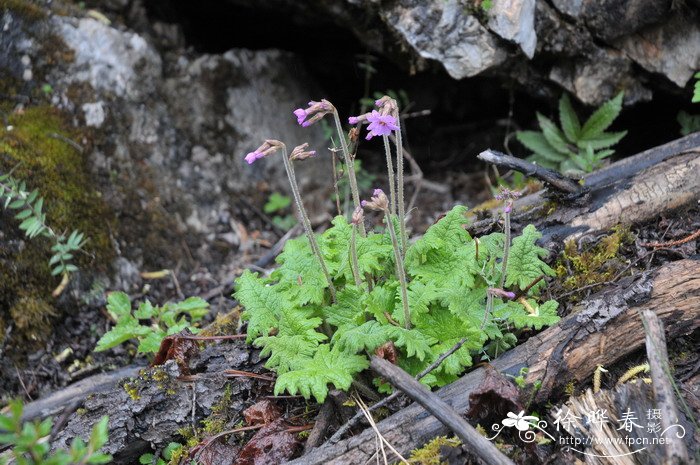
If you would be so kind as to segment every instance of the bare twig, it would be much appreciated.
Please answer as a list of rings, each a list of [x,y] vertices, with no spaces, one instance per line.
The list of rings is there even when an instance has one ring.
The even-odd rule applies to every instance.
[[[376,356],[372,356],[370,364],[371,368],[397,388],[401,390],[431,413],[454,432],[471,451],[475,455],[489,465],[514,465],[512,461],[498,450],[495,445],[480,434],[450,406],[403,370],[387,361]]]
[[[700,237],[700,228],[699,230],[681,239],[667,242],[653,242],[643,243],[639,244],[643,247],[664,248],[672,247],[684,244]]]
[[[442,354],[430,365],[418,374],[415,378],[418,381],[434,370],[447,358],[462,347],[462,345],[469,339],[466,337],[462,339],[447,351]],[[345,433],[353,427],[364,417],[363,412],[359,412],[349,420],[340,428],[336,432],[328,441],[331,444],[337,443],[342,438]],[[370,412],[385,406],[397,398],[401,395],[401,391],[395,391],[395,392],[371,406],[368,407],[368,411]]]
[[[487,150],[482,152],[478,156],[479,159],[497,166],[516,170],[528,176],[537,178],[568,194],[581,194],[585,192],[584,188],[574,180],[564,176],[557,172],[531,163],[521,159],[493,150]]]
[[[333,418],[333,412],[334,406],[333,401],[329,396],[322,406],[316,418],[315,424],[308,437],[304,449],[304,454],[308,453],[311,450],[321,444]]]

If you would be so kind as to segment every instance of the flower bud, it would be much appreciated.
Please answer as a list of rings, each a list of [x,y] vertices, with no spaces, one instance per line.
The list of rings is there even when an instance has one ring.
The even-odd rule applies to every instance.
[[[389,204],[388,199],[383,190],[379,189],[375,189],[372,198],[368,201],[363,201],[362,206],[373,210],[384,211],[388,210]]]
[[[304,143],[294,148],[289,158],[293,161],[299,160],[300,161],[316,155],[316,151],[310,150],[312,151],[307,151],[308,143]]]
[[[362,208],[358,206],[354,211],[352,215],[351,224],[356,225],[358,225],[362,223],[364,218]]]

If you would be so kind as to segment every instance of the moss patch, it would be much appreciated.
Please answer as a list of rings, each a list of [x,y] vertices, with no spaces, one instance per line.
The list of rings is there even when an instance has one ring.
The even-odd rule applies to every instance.
[[[47,17],[46,11],[42,7],[31,0],[0,0],[0,9],[11,11],[24,19],[32,22],[42,20]]]
[[[36,106],[13,112],[9,105],[0,106],[0,111],[7,115],[7,126],[0,127],[0,172],[6,173],[12,170],[15,178],[25,181],[28,189],[37,189],[45,200],[44,205],[47,224],[57,232],[69,232],[76,228],[84,233],[88,241],[84,248],[86,253],[76,254],[75,263],[82,269],[104,269],[114,256],[109,234],[110,228],[114,228],[114,217],[94,187],[85,154],[80,151],[80,145],[89,139],[87,133],[70,127],[65,116],[51,106]],[[13,319],[19,331],[13,333],[19,343],[25,340],[38,340],[49,333],[41,330],[49,322],[48,318],[58,313],[50,291],[58,285],[60,277],[51,277],[48,261],[51,256],[51,241],[41,236],[31,240],[23,236],[10,212],[4,211],[0,213],[5,224],[3,242],[6,246],[0,251],[0,319]],[[20,311],[20,307],[33,308],[31,315]],[[21,322],[12,316],[22,316]]]
[[[447,464],[447,461],[443,461],[441,458],[440,448],[443,446],[457,447],[461,445],[460,439],[454,438],[448,438],[445,436],[438,436],[426,444],[421,448],[413,450],[409,459],[409,463],[420,465],[440,465]]]
[[[621,254],[621,247],[634,241],[634,237],[627,228],[615,227],[610,233],[599,240],[595,245],[579,250],[577,243],[573,240],[566,242],[564,250],[554,266],[557,276],[560,280],[563,290],[572,291],[594,284],[602,283],[610,280],[623,270],[626,265],[625,261]],[[577,300],[575,295],[572,301]]]

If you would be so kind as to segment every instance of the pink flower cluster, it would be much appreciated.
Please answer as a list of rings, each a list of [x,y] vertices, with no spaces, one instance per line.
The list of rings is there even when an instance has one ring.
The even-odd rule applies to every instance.
[[[247,154],[244,159],[248,164],[252,164],[256,161],[269,155],[270,155],[276,151],[282,146],[281,142],[274,140],[266,140],[263,144],[254,151]]]
[[[375,105],[380,108],[380,111],[374,110],[368,113],[362,115],[350,117],[348,123],[354,125],[369,122],[367,129],[369,130],[365,140],[368,140],[375,136],[388,136],[394,131],[400,130],[397,123],[398,110],[393,100],[385,96],[375,102]]]
[[[298,124],[303,127],[307,127],[322,119],[327,114],[332,112],[334,108],[330,102],[324,99],[319,102],[313,101],[308,102],[308,108],[298,108],[292,113],[296,116]]]

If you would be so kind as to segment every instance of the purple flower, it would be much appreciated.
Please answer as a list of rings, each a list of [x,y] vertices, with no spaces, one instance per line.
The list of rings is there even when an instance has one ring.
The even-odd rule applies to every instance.
[[[504,213],[510,213],[512,210],[512,202],[510,202],[506,204],[504,208]]]
[[[391,134],[392,131],[396,131],[399,129],[396,123],[396,119],[390,115],[383,115],[375,110],[366,118],[370,123],[367,128],[369,132],[366,138],[368,140],[375,136],[385,136]]]
[[[324,99],[319,102],[311,101],[308,104],[308,108],[298,108],[293,112],[297,119],[297,122],[303,127],[307,127],[323,118],[327,114],[333,112],[334,108],[331,103]]]
[[[384,194],[383,190],[379,188],[375,189],[374,190],[372,196],[375,197],[377,197]]]
[[[300,108],[298,109],[297,109],[293,112],[297,119],[298,124],[303,125],[305,118],[306,120],[307,114],[306,110]]]
[[[364,207],[366,207],[368,203],[368,201],[366,200],[362,200],[361,202],[361,206]]]
[[[348,123],[352,125],[355,125],[359,123],[360,121],[358,117],[356,117],[352,116],[348,118]]]
[[[245,161],[249,164],[252,164],[257,160],[264,157],[265,155],[264,153],[256,151],[248,153],[245,157]]]

